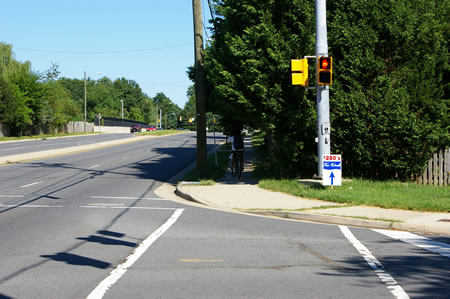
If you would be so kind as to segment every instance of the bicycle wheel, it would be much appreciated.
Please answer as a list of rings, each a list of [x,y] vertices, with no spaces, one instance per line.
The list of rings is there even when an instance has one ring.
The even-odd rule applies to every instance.
[[[235,168],[236,175],[240,180],[242,172],[241,165],[241,156],[239,152],[238,154],[237,152],[235,161],[235,165],[234,169]]]
[[[231,170],[232,176],[235,177],[237,173],[236,171],[237,171],[236,167],[234,166],[237,165],[237,161],[236,160],[237,154],[235,153],[233,153],[233,158],[235,159],[232,159]],[[233,162],[234,160],[234,164]]]

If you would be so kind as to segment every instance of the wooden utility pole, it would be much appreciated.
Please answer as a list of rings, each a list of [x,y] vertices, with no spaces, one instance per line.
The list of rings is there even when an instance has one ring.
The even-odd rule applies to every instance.
[[[195,74],[194,78],[195,82],[196,109],[197,137],[197,165],[200,175],[205,175],[207,171],[206,135],[206,125],[205,102],[205,78],[203,62],[203,30],[202,17],[201,0],[193,0],[194,37],[195,59]]]

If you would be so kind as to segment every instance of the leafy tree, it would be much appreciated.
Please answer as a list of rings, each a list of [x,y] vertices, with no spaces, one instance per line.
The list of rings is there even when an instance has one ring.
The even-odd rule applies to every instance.
[[[0,121],[8,126],[15,135],[36,133],[40,131],[49,132],[60,129],[62,125],[70,121],[84,119],[84,80],[64,78],[58,78],[60,73],[58,64],[53,62],[49,69],[41,74],[37,72],[31,71],[31,62],[22,63],[15,60],[11,45],[0,43]],[[162,93],[157,94],[155,101],[143,93],[138,84],[134,81],[123,78],[112,81],[105,77],[98,80],[86,79],[87,91],[87,121],[93,121],[98,113],[104,116],[121,117],[121,99],[124,104],[124,116],[138,121],[144,121],[149,123],[156,122],[156,102],[164,109],[164,113],[168,113],[168,128],[176,128],[176,116],[180,114],[181,109]]]
[[[57,80],[60,74],[59,67],[60,66],[56,63],[51,62],[53,63],[52,64],[50,68],[46,71],[45,71],[43,75],[42,75],[45,81],[52,81]]]
[[[157,106],[158,110],[162,110],[162,118],[163,116],[162,123],[163,127],[166,127],[166,124],[164,123],[167,119],[167,128],[176,128],[176,122],[177,118],[181,113],[181,109],[168,98],[164,93],[160,92],[153,97],[153,103]]]
[[[448,55],[448,1],[347,0],[328,2],[328,19],[330,55],[334,57],[334,83],[331,89],[332,151],[344,154],[347,174],[378,178],[407,177],[421,170],[430,153],[440,147],[449,146]],[[205,62],[209,98],[225,125],[241,122],[266,131],[275,163],[282,169],[281,175],[310,175],[316,168],[316,146],[313,141],[316,134],[316,116],[313,93],[307,93],[290,85],[289,60],[314,53],[314,0],[246,1],[214,0],[215,26],[214,39],[210,48],[206,49]]]
[[[445,2],[416,0],[408,1],[376,1],[348,0],[330,3],[329,8],[330,47],[335,62],[335,84],[332,91],[331,105],[332,109],[332,124],[335,129],[334,142],[336,150],[348,157],[346,170],[355,175],[377,178],[408,177],[421,171],[432,152],[441,147],[449,146],[448,97],[444,99],[444,88],[449,83],[444,81],[444,74],[448,68],[448,45],[441,24],[445,23]]]
[[[314,102],[312,94],[306,94],[303,90],[291,88],[290,81],[289,63],[291,58],[299,57],[312,53],[314,48],[313,35],[314,14],[312,1],[297,0],[265,1],[250,0],[248,1],[216,1],[215,11],[218,15],[216,22],[217,28],[211,48],[207,49],[205,57],[206,76],[209,89],[208,94],[214,103],[215,110],[222,116],[222,122],[229,132],[233,126],[239,126],[243,123],[255,128],[263,129],[268,133],[272,157],[279,166],[280,174],[286,176],[301,172],[309,175],[314,171],[315,159],[313,153],[314,148],[315,124]]]
[[[55,81],[50,81],[43,84],[43,97],[48,105],[48,113],[47,120],[44,127],[46,132],[53,132],[56,130],[61,130],[63,125],[70,121],[74,121],[81,112],[81,110],[71,98],[70,92],[62,86],[59,82]]]
[[[192,118],[196,118],[196,105],[195,92],[194,85],[193,85],[188,88],[188,89],[187,93],[188,101],[186,102],[182,112],[182,119],[186,120]]]

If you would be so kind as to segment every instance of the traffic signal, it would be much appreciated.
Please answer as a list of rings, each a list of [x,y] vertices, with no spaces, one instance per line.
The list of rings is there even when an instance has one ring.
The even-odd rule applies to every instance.
[[[292,81],[292,85],[308,86],[308,61],[305,57],[305,59],[292,59],[291,61]]]
[[[318,85],[332,85],[332,57],[319,57],[317,70],[318,68],[318,77],[317,75],[318,81]]]

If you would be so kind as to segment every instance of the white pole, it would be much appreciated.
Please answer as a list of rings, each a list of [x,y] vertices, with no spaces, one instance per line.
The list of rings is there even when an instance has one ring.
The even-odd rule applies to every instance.
[[[123,100],[120,100],[121,104],[121,115],[122,121],[124,117],[123,112]]]
[[[329,105],[329,85],[317,85],[316,89],[317,91],[317,115],[318,151],[318,178],[323,176],[322,170],[323,156],[330,154],[330,128]],[[326,17],[326,0],[316,0],[316,57],[324,56],[328,56],[327,30]]]
[[[87,116],[87,95],[86,78],[86,71],[84,71],[84,132],[88,131],[87,130],[86,126]]]

